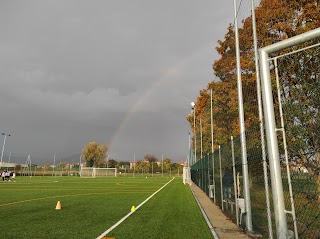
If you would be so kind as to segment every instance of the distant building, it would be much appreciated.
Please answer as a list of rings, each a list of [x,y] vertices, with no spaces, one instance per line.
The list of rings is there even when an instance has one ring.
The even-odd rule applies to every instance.
[[[188,163],[185,162],[178,162],[176,163],[182,166],[188,166],[186,164]]]
[[[134,169],[136,166],[137,162],[131,161],[130,162],[130,169]]]

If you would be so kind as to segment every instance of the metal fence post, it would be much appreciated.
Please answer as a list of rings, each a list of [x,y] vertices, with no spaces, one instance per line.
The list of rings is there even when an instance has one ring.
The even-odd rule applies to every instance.
[[[213,97],[212,93],[213,95],[212,88],[210,92],[211,98],[211,102],[210,106],[211,110],[211,118],[210,116],[211,120],[211,145],[212,161],[212,167],[213,183],[213,193],[214,203],[216,203],[216,194],[215,189],[214,166],[214,144],[213,139],[214,141],[213,136],[213,101],[212,103],[213,99]]]
[[[231,140],[232,158],[233,176],[234,186],[234,194],[235,202],[236,216],[236,220],[238,226],[239,224],[238,206],[237,195],[238,195],[236,183],[236,174],[235,163],[234,146],[233,136],[231,136]]]
[[[224,210],[224,204],[223,199],[224,201],[223,190],[222,175],[222,164],[221,159],[222,161],[221,156],[221,148],[219,144],[219,159],[220,175],[220,179],[221,195],[221,207],[223,212]]]
[[[236,0],[234,0],[234,8],[235,24],[234,28],[235,36],[236,52],[237,78],[238,98],[239,116],[240,134],[241,146],[242,158],[243,178],[244,190],[244,194],[246,209],[246,224],[248,232],[252,231],[252,216],[251,209],[250,190],[249,185],[248,164],[247,160],[246,141],[245,133],[244,114],[243,98],[242,89],[241,74],[240,55],[239,38],[238,34],[237,13],[237,7]]]
[[[215,173],[214,158],[214,150],[212,153],[212,161],[213,169],[212,167],[213,181],[213,194],[214,202],[216,205],[216,190],[215,177]]]
[[[260,135],[261,143],[262,159],[263,163],[264,181],[265,191],[266,197],[267,213],[268,225],[269,239],[273,239],[272,226],[271,214],[271,210],[269,194],[268,173],[266,157],[265,136],[264,130],[263,117],[262,103],[261,88],[261,83],[259,71],[259,61],[257,38],[256,22],[255,11],[254,0],[251,0],[252,21],[253,35],[254,49],[255,61],[256,79],[257,95],[258,105],[259,119]]]

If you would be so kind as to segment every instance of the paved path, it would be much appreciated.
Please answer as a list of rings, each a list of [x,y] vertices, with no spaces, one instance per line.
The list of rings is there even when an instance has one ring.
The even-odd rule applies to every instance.
[[[192,183],[191,187],[211,223],[215,231],[219,237],[221,239],[246,239],[251,238],[247,235],[223,213],[220,208],[213,203],[209,198],[198,186],[193,183]]]

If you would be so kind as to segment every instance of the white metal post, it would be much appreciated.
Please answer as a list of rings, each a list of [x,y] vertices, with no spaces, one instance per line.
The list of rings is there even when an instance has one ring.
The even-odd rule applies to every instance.
[[[135,176],[135,155],[134,153],[134,158],[133,171],[133,179]]]
[[[53,166],[53,170],[52,177],[54,175],[55,171],[55,153],[54,155],[54,161]]]
[[[164,165],[163,157],[163,153],[162,156],[162,178],[163,176],[163,170],[164,166],[163,163]]]
[[[264,181],[266,200],[268,225],[269,239],[273,239],[272,225],[271,216],[271,210],[269,194],[268,171],[266,157],[265,138],[263,119],[262,101],[261,90],[261,84],[259,70],[259,60],[257,39],[256,22],[255,11],[254,0],[251,0],[252,21],[253,33],[254,51],[255,59],[256,81],[257,92],[258,108],[259,116],[260,134],[261,146],[264,177]]]
[[[195,110],[195,105],[194,108],[194,148],[195,146],[194,153],[194,162],[195,160],[194,164],[195,163],[197,162],[196,151],[197,151],[196,146],[197,148],[196,141],[197,136],[196,133],[196,125]]]
[[[214,167],[215,169],[214,164],[214,150],[213,133],[213,101],[212,103],[213,99],[212,90],[211,88],[211,142],[212,152],[211,150],[212,154],[212,167],[213,183],[213,193],[214,203],[216,203],[216,199],[215,184],[215,180],[214,175],[215,177],[214,172],[215,174]]]
[[[4,140],[2,149],[1,160],[1,164],[3,161],[3,156],[5,144],[7,135],[4,133],[1,134],[4,135]],[[9,136],[10,136],[10,135],[9,134]]]
[[[200,160],[201,160],[203,156],[202,145],[202,118],[200,118],[200,157],[201,155]]]
[[[291,177],[290,175],[289,158],[288,154],[287,145],[286,135],[284,121],[282,104],[281,99],[281,93],[278,70],[278,59],[276,58],[275,57],[274,62],[276,79],[277,91],[278,95],[279,109],[281,125],[281,128],[283,140],[283,147],[285,156],[286,166],[287,177],[289,189],[290,201],[291,206],[291,210],[292,218],[294,226],[294,228],[295,238],[298,239],[298,231],[296,219],[294,201],[292,189]]]
[[[262,76],[263,101],[264,105],[266,132],[269,159],[270,169],[271,183],[273,191],[272,195],[273,195],[274,208],[276,228],[277,232],[277,238],[287,238],[287,225],[286,216],[284,210],[284,197],[283,192],[281,172],[279,154],[277,140],[274,109],[273,106],[273,100],[272,95],[271,84],[267,84],[267,82],[270,82],[270,74],[269,67],[268,54],[260,48],[259,52],[260,54],[260,65]]]
[[[189,153],[187,161],[187,167],[190,167],[191,151],[191,136],[189,132]]]
[[[211,145],[212,151],[211,149],[212,154],[214,152],[214,148],[213,135],[213,104],[212,100],[213,101],[212,97],[213,99],[212,93],[213,95],[212,90],[211,88],[211,105],[210,103],[211,112]]]
[[[222,164],[221,159],[222,161],[221,156],[221,148],[219,144],[219,159],[220,175],[220,179],[221,195],[221,207],[223,212],[224,210],[224,201],[223,190],[222,175]]]
[[[244,194],[246,209],[246,224],[248,232],[252,231],[252,217],[251,208],[250,191],[249,184],[248,165],[247,158],[246,143],[244,115],[243,101],[242,86],[241,74],[240,55],[239,38],[238,34],[237,13],[237,9],[236,0],[234,0],[234,8],[235,24],[235,30],[236,55],[237,72],[238,98],[239,116],[240,132],[241,148],[242,156],[243,178],[244,190]]]
[[[236,181],[236,175],[235,160],[234,149],[234,145],[233,136],[231,136],[231,148],[232,156],[233,172],[234,189],[235,206],[236,210],[236,219],[237,225],[239,225],[239,221],[238,208],[238,199],[237,194],[238,196]]]
[[[152,178],[153,176],[153,161],[152,163]]]

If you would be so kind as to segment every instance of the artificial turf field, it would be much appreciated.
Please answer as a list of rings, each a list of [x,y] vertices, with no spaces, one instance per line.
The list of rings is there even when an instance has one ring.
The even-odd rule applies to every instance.
[[[56,239],[73,238],[82,239],[96,238],[130,212],[132,205],[136,207],[164,185],[172,178],[146,178],[142,177],[128,178],[89,178],[67,177],[18,177],[15,182],[0,182],[0,238],[12,239],[45,238]],[[188,186],[183,184],[181,178],[176,178],[137,210],[127,219],[106,236],[117,238],[115,239],[144,238],[213,238],[211,233]],[[61,201],[61,210],[55,210],[57,201]]]

